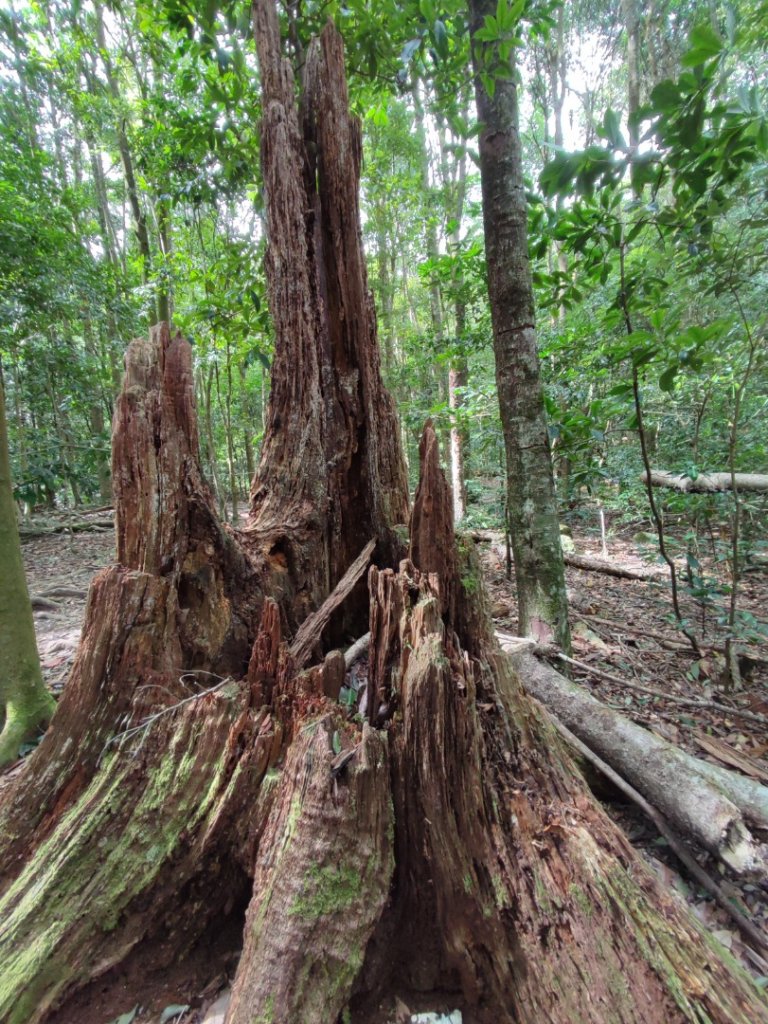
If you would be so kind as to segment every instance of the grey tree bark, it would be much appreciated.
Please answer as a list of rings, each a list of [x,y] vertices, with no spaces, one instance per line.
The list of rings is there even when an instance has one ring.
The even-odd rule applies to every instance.
[[[499,68],[495,45],[474,39],[486,16],[496,14],[493,0],[469,0],[477,110],[481,128],[479,144],[489,295],[492,317],[498,393],[505,442],[509,510],[521,632],[544,642],[554,642],[567,650],[570,644],[563,562],[536,336],[534,302],[527,241],[527,207],[523,178],[517,94],[513,67]],[[501,72],[490,95],[483,78]]]

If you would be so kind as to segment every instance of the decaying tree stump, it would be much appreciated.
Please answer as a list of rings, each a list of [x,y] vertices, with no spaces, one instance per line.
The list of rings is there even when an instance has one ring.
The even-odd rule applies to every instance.
[[[269,412],[260,465],[252,486],[253,514],[248,533],[267,559],[285,567],[293,594],[293,625],[320,603],[369,540],[376,537],[378,560],[395,563],[401,547],[393,527],[408,522],[407,480],[394,404],[382,384],[373,300],[368,289],[360,225],[358,189],[362,151],[360,124],[349,115],[342,42],[339,34],[327,32],[311,43],[306,56],[302,111],[297,108],[291,63],[281,57],[279,26],[271,4],[254,4],[254,20],[262,84],[262,160],[268,231],[267,273],[270,307],[277,337]],[[348,606],[349,626],[358,635],[365,621]]]
[[[394,526],[408,517],[405,477],[391,403],[382,390],[356,207],[360,130],[347,114],[340,38],[330,25],[307,53],[303,119],[297,115],[289,66],[280,59],[276,16],[270,0],[258,0],[256,25],[264,89],[264,158],[270,235],[269,280],[278,343],[265,454],[253,486],[252,522],[239,534],[221,526],[199,469],[189,347],[163,325],[130,347],[114,435],[118,562],[93,583],[78,658],[48,734],[3,800],[0,839],[0,1019],[9,1024],[77,1020],[76,1000],[115,983],[117,967],[137,962],[162,970],[228,919],[243,937],[227,1024],[335,1024],[345,1014],[361,1024],[382,1000],[447,1002],[464,1010],[467,1024],[524,1022],[768,1024],[768,1010],[750,981],[700,930],[677,897],[666,893],[592,799],[553,729],[531,703],[492,637],[472,552],[454,547],[448,492],[431,427],[426,429],[407,559]],[[354,588],[341,606],[347,627],[370,626],[369,722],[351,721],[335,699],[345,663],[323,632],[327,616],[319,610],[341,579],[338,597],[368,559],[370,539],[377,540],[366,594]],[[304,621],[317,623],[317,636],[295,635]]]

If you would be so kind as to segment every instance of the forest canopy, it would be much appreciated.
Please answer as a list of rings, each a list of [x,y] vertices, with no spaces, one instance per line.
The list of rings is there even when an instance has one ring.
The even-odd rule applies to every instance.
[[[166,311],[193,343],[205,462],[222,508],[234,516],[252,477],[263,427],[272,346],[262,263],[264,228],[258,153],[259,93],[248,5],[26,3],[14,0],[0,18],[1,344],[16,495],[24,507],[105,499],[109,428],[125,344]],[[619,511],[647,515],[631,377],[639,370],[646,431],[657,465],[687,475],[727,469],[732,444],[736,471],[764,470],[764,300],[766,277],[765,3],[624,2],[618,20],[612,4],[581,2],[502,4],[483,30],[496,43],[500,62],[517,48],[524,168],[529,190],[529,230],[546,398],[561,502],[577,502],[585,487]],[[386,379],[396,396],[412,465],[423,419],[461,432],[469,525],[495,525],[501,520],[501,440],[495,396],[480,208],[477,143],[465,8],[420,4],[289,5],[284,18],[296,60],[327,17],[335,18],[345,37],[353,108],[363,119],[365,152],[362,187],[366,251],[379,319]],[[728,436],[737,394],[740,400],[734,439]],[[727,514],[710,500],[703,515]]]

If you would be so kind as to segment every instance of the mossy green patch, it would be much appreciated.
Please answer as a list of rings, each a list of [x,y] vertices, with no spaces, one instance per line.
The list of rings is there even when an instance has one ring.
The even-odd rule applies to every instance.
[[[586,918],[591,918],[594,912],[594,907],[592,902],[582,888],[574,883],[569,886],[569,893],[573,901],[582,912]]]
[[[314,864],[305,877],[304,893],[295,901],[288,913],[308,918],[315,919],[347,909],[351,905],[361,896],[363,880],[360,872],[353,868],[330,865],[322,868]]]
[[[264,1009],[258,1016],[254,1017],[253,1024],[273,1024],[274,1020],[274,997],[271,995],[266,998]]]
[[[503,909],[509,905],[506,886],[500,874],[496,872],[492,872],[491,877],[494,893],[494,897],[496,905],[499,909]]]
[[[192,831],[204,820],[221,791],[225,771],[223,753],[214,763],[201,765],[193,750],[194,737],[182,728],[149,775],[144,790],[137,793],[130,760],[120,751],[108,757],[88,788],[64,816],[48,840],[43,843],[0,904],[5,936],[0,942],[3,968],[0,989],[0,1019],[22,1019],[17,1008],[26,998],[36,1002],[55,997],[58,988],[74,978],[83,949],[97,949],[105,933],[117,928],[131,901],[150,888],[165,863],[177,849],[186,830]]]

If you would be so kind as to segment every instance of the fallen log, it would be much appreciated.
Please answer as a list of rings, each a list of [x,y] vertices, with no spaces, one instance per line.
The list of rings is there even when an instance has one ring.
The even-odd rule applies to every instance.
[[[593,556],[563,551],[563,558],[566,565],[587,571],[592,571],[632,580],[648,580],[660,576],[660,570],[652,568],[632,568]],[[469,531],[467,535],[477,542],[495,544],[504,542],[504,534],[498,531],[477,529]]]
[[[710,493],[731,490],[734,482],[738,491],[768,492],[768,474],[759,474],[737,473],[732,476],[729,472],[702,473],[693,478],[685,474],[680,474],[659,470],[652,470],[650,474],[651,486],[673,489],[687,493]],[[648,483],[648,474],[644,472],[641,476],[642,483]]]
[[[563,552],[564,562],[568,565],[582,570],[602,573],[620,578],[632,580],[647,580],[656,578],[660,575],[659,570],[650,568],[631,568],[593,556]]]
[[[768,826],[768,789],[716,766],[705,764],[607,707],[534,656],[529,645],[510,645],[502,641],[502,646],[507,648],[528,692],[553,712],[562,723],[616,770],[669,820],[676,830],[690,836],[738,873],[751,871],[768,872],[768,849],[758,843],[750,833],[745,819],[762,827]]]
[[[30,538],[68,532],[74,533],[87,532],[105,532],[114,528],[114,519],[100,518],[102,519],[86,519],[70,520],[59,523],[40,525],[20,525],[19,530],[20,535],[25,538]]]
[[[557,717],[552,716],[555,727],[572,748],[585,758],[636,804],[656,827],[677,857],[700,886],[707,891],[732,919],[744,936],[760,951],[768,954],[768,938],[725,894],[722,889],[701,866],[684,843],[678,838],[664,818],[641,794],[626,782],[621,776],[564,726]]]

